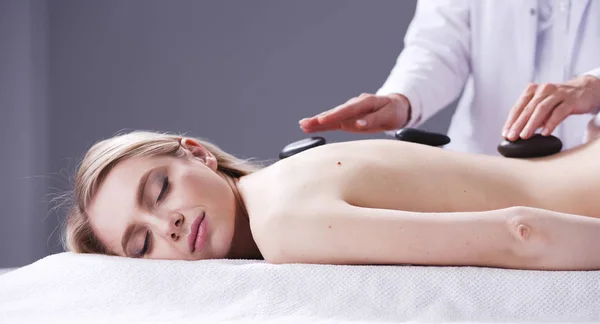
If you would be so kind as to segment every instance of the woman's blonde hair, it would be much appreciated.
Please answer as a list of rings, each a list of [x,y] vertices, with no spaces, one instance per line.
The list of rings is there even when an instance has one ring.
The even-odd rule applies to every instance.
[[[136,157],[169,156],[183,158],[188,155],[181,145],[182,135],[144,131],[133,131],[101,141],[92,146],[82,160],[75,175],[73,192],[72,197],[73,201],[66,219],[63,238],[63,244],[66,250],[81,253],[113,254],[100,241],[94,233],[86,213],[87,209],[110,170],[121,161]],[[225,152],[217,146],[206,141],[195,138],[203,147],[215,156],[218,164],[218,171],[224,175],[233,178],[238,178],[256,171],[260,166],[247,160],[243,160]]]

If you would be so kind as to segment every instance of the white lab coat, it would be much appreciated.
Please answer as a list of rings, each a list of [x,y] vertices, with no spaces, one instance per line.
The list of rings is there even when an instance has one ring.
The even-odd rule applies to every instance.
[[[497,155],[497,146],[502,139],[501,130],[510,110],[529,83],[534,82],[536,45],[538,19],[537,14],[538,0],[420,0],[413,20],[405,37],[405,46],[389,76],[377,94],[402,93],[410,100],[412,109],[412,117],[407,127],[416,127],[457,98],[463,92],[448,132],[452,142],[445,148],[460,151]],[[583,74],[589,74],[600,77],[600,0],[570,0],[575,3],[571,8],[570,24],[579,24],[578,28],[570,27],[565,46],[569,69],[565,69],[563,82]],[[566,119],[553,134],[561,139],[565,149],[582,143],[591,115],[573,115]]]

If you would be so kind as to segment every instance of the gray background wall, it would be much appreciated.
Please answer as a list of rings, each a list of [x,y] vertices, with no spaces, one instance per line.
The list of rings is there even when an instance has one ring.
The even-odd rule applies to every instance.
[[[314,0],[289,1],[271,0],[197,0],[131,0],[127,1],[61,0],[1,0],[0,8],[0,205],[0,267],[22,266],[48,254],[61,251],[56,229],[65,211],[48,212],[50,195],[69,190],[69,179],[85,150],[96,141],[125,129],[146,129],[187,133],[212,140],[226,150],[241,157],[255,157],[261,160],[274,160],[282,146],[307,136],[296,126],[299,119],[333,107],[362,92],[375,92],[387,76],[402,48],[402,39],[414,13],[416,1]],[[453,109],[446,109],[422,128],[445,132]],[[330,142],[380,137],[384,134],[362,135],[337,132],[323,134]]]

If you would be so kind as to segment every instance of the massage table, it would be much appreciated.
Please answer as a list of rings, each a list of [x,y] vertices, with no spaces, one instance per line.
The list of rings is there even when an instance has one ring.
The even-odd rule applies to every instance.
[[[36,262],[0,275],[0,323],[136,323],[145,322],[210,323],[354,323],[433,322],[600,322],[600,271],[540,271],[469,267],[392,266],[346,266],[293,264],[275,265],[259,260],[216,260],[182,261],[145,260],[99,255],[84,255],[64,252],[48,256]]]

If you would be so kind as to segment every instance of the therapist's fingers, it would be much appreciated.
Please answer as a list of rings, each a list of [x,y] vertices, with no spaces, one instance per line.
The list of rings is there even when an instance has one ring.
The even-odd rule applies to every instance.
[[[366,97],[369,94],[363,93],[362,94],[356,97],[351,98],[344,103],[333,108],[320,113],[314,117],[318,118],[322,116],[328,115],[336,111],[337,110],[341,109],[346,106],[353,104],[362,98]]]
[[[330,114],[338,110],[353,104],[360,99],[365,97],[369,94],[364,93],[348,100],[343,104],[326,111],[320,113],[314,116],[301,119],[299,122],[300,127],[307,133],[340,129],[341,125],[338,123],[332,122],[326,123],[322,123],[319,118],[326,115]]]
[[[511,109],[502,131],[502,136],[506,138],[510,130],[515,122],[518,118],[525,107],[530,101],[534,96],[537,88],[537,84],[529,84],[526,88],[515,104]]]
[[[542,131],[542,135],[547,136],[551,134],[559,124],[571,114],[571,105],[567,102],[562,102],[553,110],[551,115],[546,122]]]
[[[354,97],[348,100],[343,104],[326,111],[323,112],[315,116],[315,120],[316,119],[321,123],[323,120],[322,116],[327,116],[335,113],[340,110],[347,109],[346,107],[353,107],[358,101],[367,96],[369,96],[369,94],[365,93],[363,93],[357,97]],[[357,117],[359,116],[354,116]]]
[[[301,127],[305,132],[310,133],[323,132],[328,131],[341,130],[353,132],[364,132],[360,128],[356,123],[356,120],[347,120],[340,123],[322,125],[318,125],[314,126],[309,129],[305,129],[302,125]]]
[[[362,132],[379,132],[392,129],[397,128],[397,119],[398,121],[397,111],[393,109],[381,109],[366,115],[356,120],[353,126]],[[405,117],[400,117],[405,119]]]
[[[545,98],[540,95],[535,95],[529,102],[522,110],[520,114],[513,124],[508,133],[506,137],[508,140],[513,141],[519,138],[522,131],[528,121],[532,115],[536,106]]]
[[[556,86],[551,84],[545,84],[537,87],[535,94],[531,100],[527,104],[523,109],[518,117],[508,132],[506,139],[513,141],[519,138],[525,126],[531,117],[534,111],[539,104],[545,99],[556,91]]]
[[[355,119],[360,116],[373,112],[389,103],[389,98],[383,96],[379,96],[366,94],[362,94],[359,97],[346,103],[336,107],[329,111],[319,115],[317,118],[320,124],[324,124],[341,122],[348,119]]]
[[[359,132],[366,132],[371,130],[362,127],[362,121],[357,124],[358,119],[368,114],[379,110],[392,100],[384,96],[378,96],[371,94],[364,93],[359,96],[350,99],[341,105],[312,117],[303,119],[299,121],[300,128],[304,131],[308,133],[341,129],[346,131]]]
[[[304,132],[309,133],[315,133],[319,132],[332,131],[341,129],[341,125],[339,123],[335,124],[321,125],[315,122],[315,125],[305,126],[301,124],[300,127]]]
[[[535,132],[538,128],[543,127],[551,115],[553,111],[563,100],[562,96],[556,95],[552,95],[547,97],[537,105],[531,117],[524,128],[520,135],[521,139],[527,139],[531,137]]]
[[[341,130],[349,132],[364,133],[374,133],[395,128],[394,121],[396,117],[391,109],[381,109],[363,116],[359,116],[355,119],[348,119],[339,123],[332,124],[318,125],[313,127],[308,131],[303,128],[307,133],[324,132],[324,131]]]

